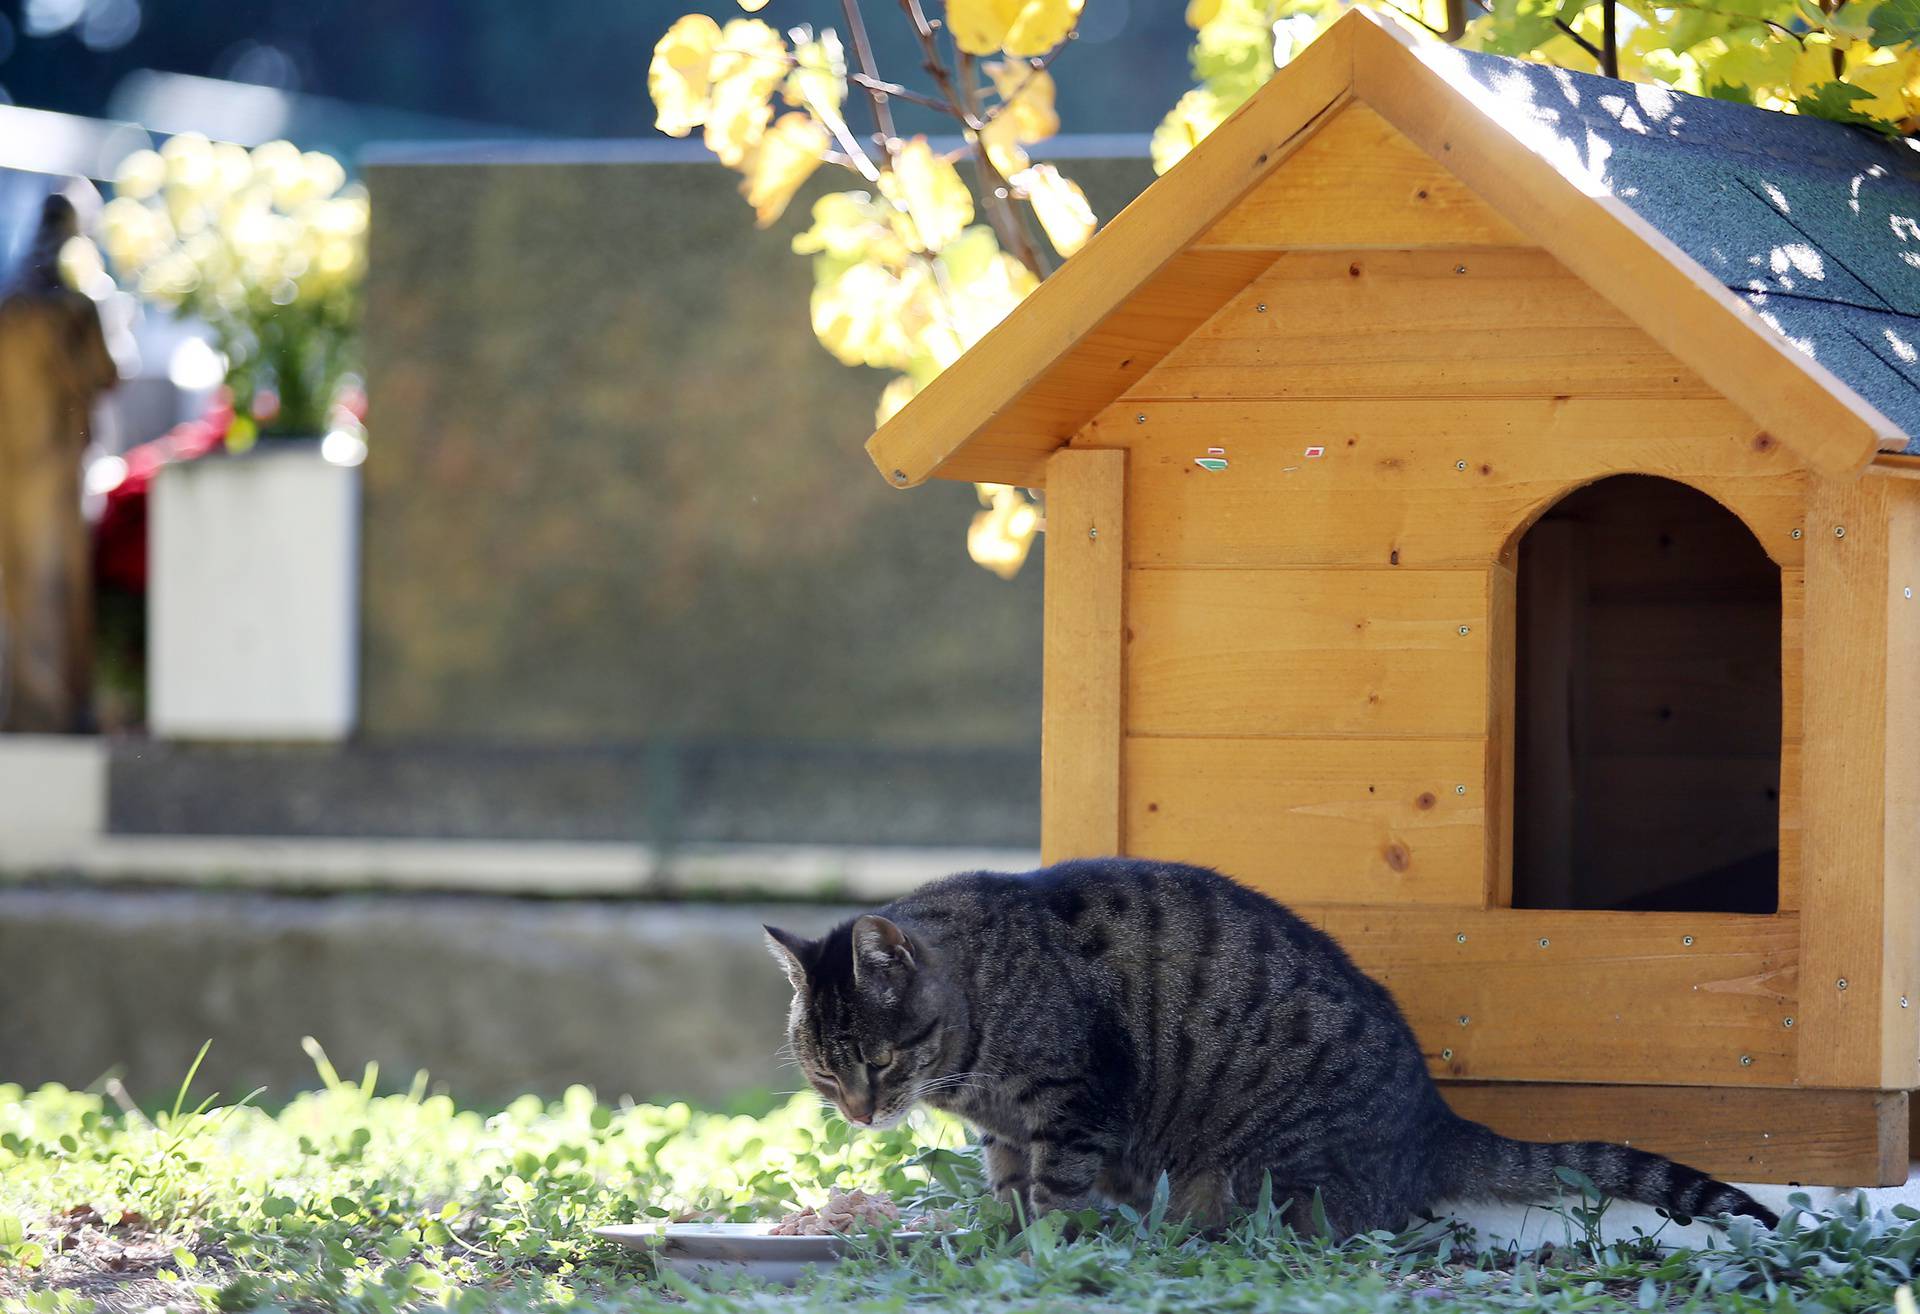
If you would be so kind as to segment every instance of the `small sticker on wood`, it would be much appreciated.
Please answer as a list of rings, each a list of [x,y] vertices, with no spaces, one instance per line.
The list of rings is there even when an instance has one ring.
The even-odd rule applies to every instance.
[[[1310,459],[1323,457],[1325,453],[1325,447],[1316,445],[1307,447],[1304,452],[1304,456]]]
[[[1216,456],[1204,456],[1195,458],[1195,464],[1201,468],[1210,472],[1218,472],[1225,471],[1229,464],[1227,460]]]

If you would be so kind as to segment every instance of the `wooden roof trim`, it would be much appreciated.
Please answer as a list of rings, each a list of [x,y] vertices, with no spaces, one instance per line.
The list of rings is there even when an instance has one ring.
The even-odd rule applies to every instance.
[[[1380,114],[1541,246],[1640,325],[1649,335],[1816,469],[1828,475],[1857,474],[1882,450],[1903,448],[1909,440],[1901,429],[1818,362],[1800,352],[1760,320],[1757,313],[1639,215],[1573,167],[1566,168],[1524,140],[1525,125],[1490,110],[1470,76],[1447,68],[1461,59],[1451,48],[1427,41],[1365,11],[1357,10],[1336,26],[1351,28],[1356,98]]]
[[[1906,447],[1903,431],[1818,362],[1794,349],[1747,305],[1631,209],[1603,190],[1574,162],[1556,163],[1550,144],[1529,145],[1523,125],[1486,103],[1487,94],[1458,65],[1461,56],[1366,10],[1352,10],[1333,26],[1167,174],[1144,192],[1020,306],[874,434],[865,448],[888,482],[907,488],[932,477],[967,477],[971,464],[950,460],[974,439],[1043,450],[1066,443],[1066,436],[988,435],[1003,412],[1040,382],[1335,112],[1354,99],[1374,110],[1814,468],[1828,475],[1858,474],[1880,453]]]
[[[897,487],[912,487],[939,473],[941,465],[1121,306],[1350,98],[1353,83],[1350,43],[1354,25],[1343,20],[1294,60],[1271,93],[1253,96],[1170,171],[1129,205],[1007,317],[869,438],[865,448],[881,474]]]

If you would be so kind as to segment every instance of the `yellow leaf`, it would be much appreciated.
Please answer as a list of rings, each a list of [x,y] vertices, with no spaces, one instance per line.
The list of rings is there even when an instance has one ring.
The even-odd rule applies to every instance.
[[[710,67],[713,51],[722,37],[719,26],[704,14],[688,14],[677,20],[655,46],[648,74],[648,90],[656,108],[656,127],[669,136],[682,137],[705,121],[711,89]]]
[[[1060,128],[1055,106],[1055,84],[1048,73],[1021,62],[988,62],[984,67],[1002,101],[979,135],[993,165],[1007,178],[1028,168],[1029,160],[1021,145],[1050,139]]]
[[[1032,144],[1051,138],[1059,131],[1060,123],[1056,109],[1056,85],[1048,72],[1024,62],[986,62],[984,68],[1002,102],[992,118],[984,135],[991,136],[995,129],[1002,129],[1010,140],[1023,144]]]
[[[844,268],[816,286],[810,305],[815,336],[844,364],[904,370],[916,354],[916,339],[926,328],[925,300],[929,281],[922,267],[912,266],[897,272],[865,260]]]
[[[1184,94],[1164,118],[1153,134],[1150,147],[1153,166],[1157,174],[1165,174],[1224,119],[1231,109],[1207,88],[1196,88]]]
[[[1083,247],[1095,230],[1097,219],[1081,188],[1050,164],[1039,164],[1009,180],[1025,191],[1049,240],[1062,257],[1069,257]]]
[[[812,207],[812,226],[794,237],[791,250],[800,254],[824,254],[836,260],[848,262],[866,259],[894,269],[904,264],[911,256],[892,225],[892,209],[863,191],[831,193],[818,199]]]
[[[1019,489],[1003,485],[977,485],[978,492],[989,508],[976,514],[969,528],[967,542],[969,555],[972,560],[1004,579],[1011,579],[1018,573],[1028,554],[1039,523],[1038,508]]]
[[[769,99],[787,75],[791,58],[781,37],[770,27],[757,19],[734,19],[722,29],[710,63],[711,90],[703,141],[728,166],[738,168],[773,117]]]
[[[988,55],[1003,50],[1015,56],[1041,56],[1066,39],[1077,23],[1083,0],[947,0],[947,21],[961,50],[974,55]]]
[[[1211,22],[1219,15],[1221,8],[1221,0],[1189,0],[1185,16],[1187,24],[1196,30]]]
[[[893,379],[883,391],[877,406],[875,421],[876,428],[882,426],[903,408],[918,391],[918,386],[910,376],[902,374]]]
[[[1872,49],[1862,45],[1853,49],[1866,52],[1860,62],[1849,67],[1844,81],[1872,93],[1873,99],[1854,102],[1852,108],[1870,116],[1892,123],[1901,123],[1920,111],[1920,50],[1886,48]]]
[[[743,164],[742,193],[755,211],[757,225],[764,228],[779,218],[799,188],[819,165],[829,145],[829,133],[807,114],[791,112],[780,117],[761,138]]]
[[[881,190],[909,217],[911,232],[905,235],[916,250],[937,251],[953,240],[973,221],[974,209],[971,195],[952,163],[934,153],[924,136],[912,139],[895,154],[891,168],[880,177]]]
[[[1076,26],[1082,9],[1082,0],[1029,0],[1021,8],[1004,41],[1003,48],[1011,55],[1029,57],[1043,56],[1069,37]]]
[[[1806,36],[1802,53],[1794,60],[1789,77],[1791,91],[1795,97],[1815,97],[1819,86],[1838,80],[1834,64],[1832,39],[1823,34],[1816,33]]]
[[[923,350],[933,366],[944,369],[1002,320],[1037,286],[1037,280],[1027,267],[1000,250],[992,229],[982,225],[970,229],[943,250],[938,258],[940,296],[927,304],[926,325],[919,335]]]
[[[797,107],[815,105],[838,110],[843,105],[847,94],[846,67],[843,47],[836,33],[828,28],[816,39],[798,43],[793,50],[795,66],[783,85],[782,95],[788,103]]]

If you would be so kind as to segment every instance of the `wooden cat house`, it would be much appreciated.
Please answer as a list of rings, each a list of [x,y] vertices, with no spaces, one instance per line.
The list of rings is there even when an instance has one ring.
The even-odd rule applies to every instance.
[[[888,481],[987,480],[1045,491],[1043,814],[1046,859],[1121,853],[1210,864],[1280,898],[1333,935],[1400,1000],[1455,1105],[1515,1135],[1625,1139],[1735,1179],[1874,1185],[1907,1178],[1909,1089],[1920,1084],[1920,461],[1920,287],[1920,154],[1850,128],[1439,47],[1357,11],[1342,19],[878,433],[867,448]]]

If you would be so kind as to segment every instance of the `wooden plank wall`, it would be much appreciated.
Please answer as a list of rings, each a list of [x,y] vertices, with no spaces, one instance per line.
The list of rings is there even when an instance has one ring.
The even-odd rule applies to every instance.
[[[1514,544],[1531,522],[1573,487],[1616,472],[1669,475],[1710,494],[1741,517],[1783,572],[1784,646],[1800,637],[1806,476],[1798,460],[1549,256],[1525,246],[1432,161],[1356,105],[1322,131],[1371,144],[1368,151],[1302,149],[1206,236],[1201,248],[1273,257],[1264,272],[1077,433],[1072,446],[1127,452],[1124,660],[1118,829],[1124,852],[1214,864],[1296,906],[1332,930],[1410,1009],[1437,1075],[1764,1086],[1795,1079],[1798,920],[1676,913],[1669,946],[1645,944],[1646,922],[1573,921],[1543,937],[1542,920],[1597,915],[1507,910],[1511,873]],[[1782,764],[1782,837],[1800,816],[1797,761]],[[1799,654],[1785,650],[1786,699],[1797,699]]]
[[[1125,467],[1125,452],[1060,450],[1048,460],[1047,535],[1044,546],[1046,611],[1043,637],[1042,848],[1045,862],[1121,853],[1121,696]]]

